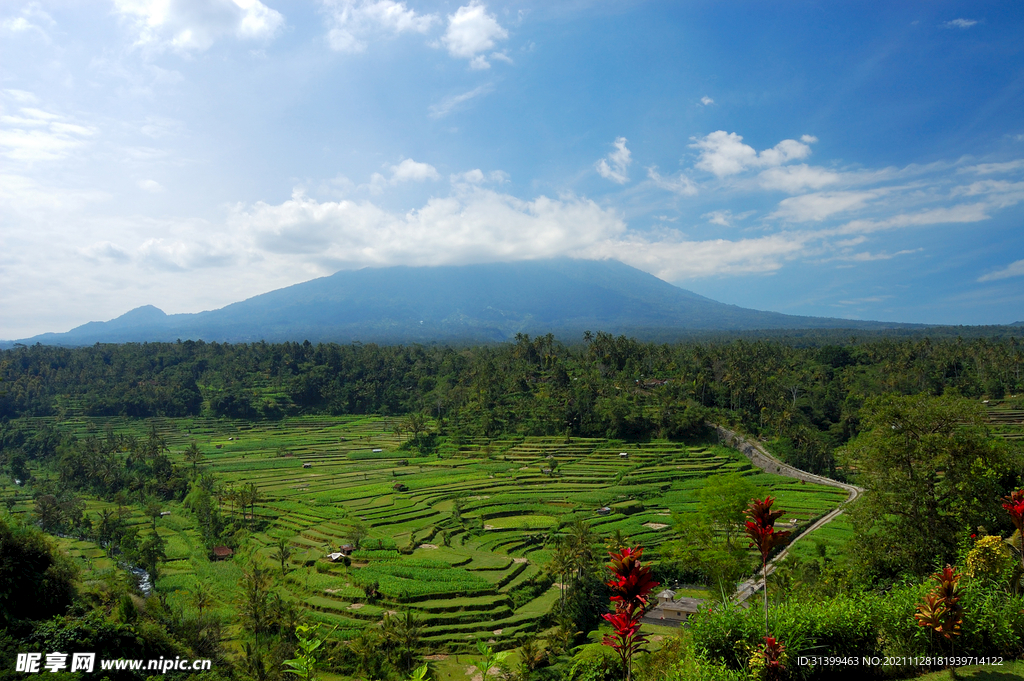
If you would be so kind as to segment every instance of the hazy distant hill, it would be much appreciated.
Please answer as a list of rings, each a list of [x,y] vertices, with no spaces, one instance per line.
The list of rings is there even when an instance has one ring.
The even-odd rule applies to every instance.
[[[193,314],[167,315],[153,306],[140,307],[108,322],[91,322],[64,333],[47,333],[20,342],[81,346],[98,342],[169,341],[191,339],[227,342],[302,340],[388,342],[472,341],[500,341],[519,333],[550,333],[575,340],[585,329],[647,337],[673,331],[830,328],[879,329],[906,325],[786,315],[723,304],[667,283],[617,261],[556,260],[460,266],[372,268],[347,271],[270,292],[219,309]]]

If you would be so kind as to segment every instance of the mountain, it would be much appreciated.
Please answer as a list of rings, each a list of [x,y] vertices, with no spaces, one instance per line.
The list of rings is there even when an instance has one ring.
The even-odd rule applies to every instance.
[[[108,322],[91,322],[64,333],[49,333],[20,341],[27,344],[86,345],[98,342],[132,342],[198,339],[223,342],[280,341],[360,341],[371,342],[500,341],[520,333],[553,333],[559,337],[576,339],[585,329],[650,337],[671,332],[722,330],[842,328],[883,329],[910,325],[786,315],[726,305],[667,283],[618,261],[552,260],[460,266],[371,268],[342,272],[270,292],[215,310],[198,313],[167,315],[154,306],[142,306]]]

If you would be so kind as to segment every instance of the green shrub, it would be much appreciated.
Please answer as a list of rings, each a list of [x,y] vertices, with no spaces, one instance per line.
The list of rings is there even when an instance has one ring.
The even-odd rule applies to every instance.
[[[616,512],[626,515],[630,515],[644,511],[644,506],[642,502],[638,500],[630,500],[611,504],[611,508]]]
[[[966,583],[962,603],[964,607],[962,634],[951,644],[943,639],[932,636],[913,619],[916,608],[930,584],[897,585],[888,594],[868,593],[840,595],[826,600],[791,600],[775,607],[770,620],[771,634],[784,643],[791,661],[800,655],[870,657],[943,656],[970,650],[970,655],[1016,657],[1024,652],[1024,596],[1011,597],[1000,586],[978,580]],[[750,649],[761,644],[763,633],[763,611],[756,607],[746,610],[732,605],[693,615],[689,621],[695,653],[710,660],[723,662],[733,669],[742,669],[746,664]],[[869,674],[863,667],[819,668],[792,666],[791,671],[798,679],[859,678]]]
[[[1019,595],[1009,599],[1003,588],[981,581],[968,581],[962,599],[965,611],[961,637],[956,643],[957,649],[980,655],[997,655],[1007,657],[1020,657],[1024,652],[1024,596]]]

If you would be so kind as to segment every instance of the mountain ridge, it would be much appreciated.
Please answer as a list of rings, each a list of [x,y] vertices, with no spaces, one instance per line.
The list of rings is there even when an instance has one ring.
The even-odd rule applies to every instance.
[[[98,342],[131,342],[193,340],[228,342],[277,341],[449,342],[454,341],[489,342],[506,340],[518,333],[551,333],[563,337],[589,330],[617,333],[711,331],[848,328],[853,329],[915,328],[921,325],[800,316],[749,309],[712,300],[614,260],[599,261],[554,259],[483,265],[369,268],[343,271],[248,298],[211,311],[169,315],[152,305],[144,305],[106,322],[89,322],[64,333],[44,333],[18,342],[63,345],[89,345]]]

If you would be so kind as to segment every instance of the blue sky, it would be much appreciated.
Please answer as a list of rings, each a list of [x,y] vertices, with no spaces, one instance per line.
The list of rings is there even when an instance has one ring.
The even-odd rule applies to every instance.
[[[115,0],[107,2],[4,2],[0,17],[0,338],[18,338],[110,318],[149,303],[172,313],[208,309],[335,271],[369,266],[458,264],[553,257],[615,258],[721,302],[797,314],[956,324],[1008,323],[1024,319],[1024,12],[1022,3],[422,2],[383,0]]]

